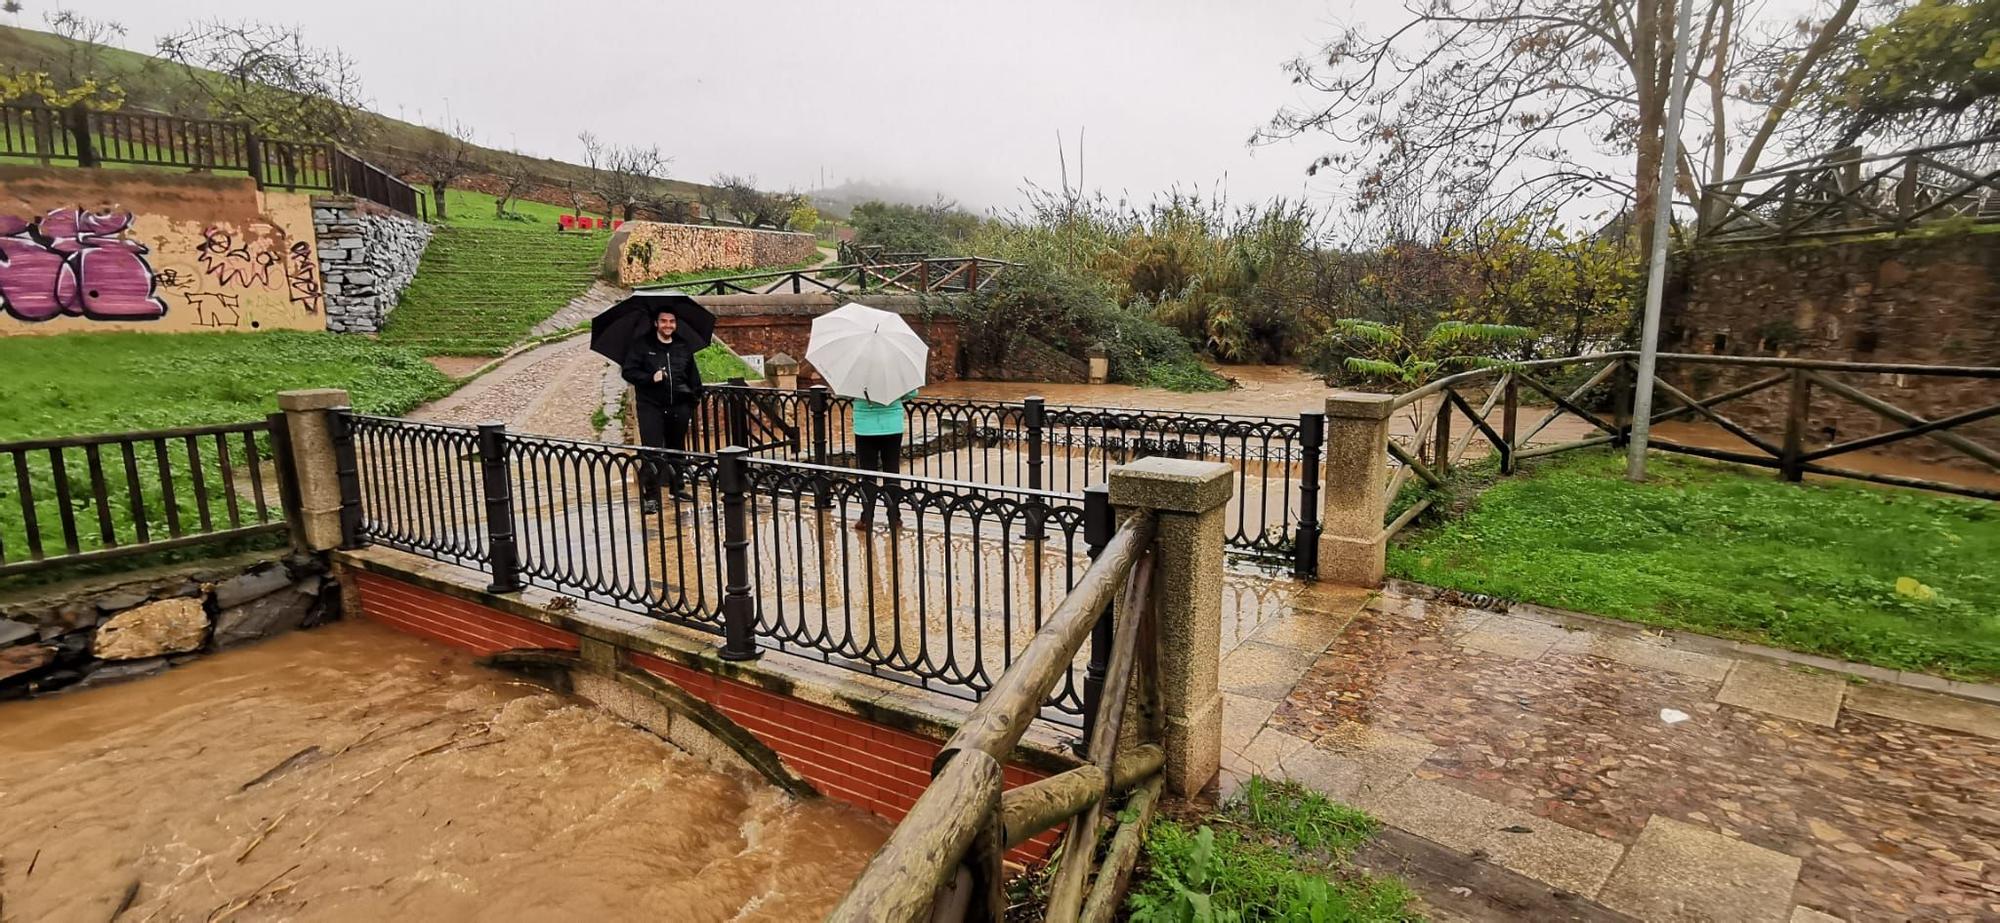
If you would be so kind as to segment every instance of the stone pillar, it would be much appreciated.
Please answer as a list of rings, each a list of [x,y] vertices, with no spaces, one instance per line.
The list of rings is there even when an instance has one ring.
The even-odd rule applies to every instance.
[[[1326,402],[1319,576],[1323,581],[1360,586],[1379,586],[1384,579],[1386,538],[1382,535],[1387,504],[1388,441],[1393,395],[1337,391]]]
[[[1155,661],[1151,666],[1157,678],[1168,790],[1182,796],[1194,795],[1216,776],[1220,766],[1222,706],[1219,684],[1221,585],[1224,565],[1224,509],[1233,494],[1233,468],[1223,463],[1151,457],[1110,470],[1110,502],[1120,510],[1151,509],[1158,523],[1150,604],[1155,626]]]
[[[1108,351],[1102,346],[1092,346],[1087,349],[1088,371],[1088,380],[1090,384],[1103,384],[1108,382],[1109,371],[1108,364]]]
[[[799,363],[787,354],[780,352],[766,357],[765,370],[767,377],[775,389],[786,391],[796,390],[798,386]]]
[[[349,406],[349,393],[340,389],[312,389],[278,393],[278,406],[288,417],[305,537],[309,547],[316,551],[333,549],[341,544],[340,508],[341,499],[333,445],[326,412],[330,408]]]

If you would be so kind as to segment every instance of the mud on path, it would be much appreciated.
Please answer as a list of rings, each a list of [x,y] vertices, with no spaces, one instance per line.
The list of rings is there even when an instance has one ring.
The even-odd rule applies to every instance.
[[[592,420],[595,413],[609,404],[614,410],[625,386],[614,365],[588,349],[588,336],[577,336],[533,348],[503,361],[497,367],[445,397],[411,411],[411,419],[468,426],[495,421],[505,423],[511,431],[582,440],[595,440],[601,437]]]
[[[0,897],[8,920],[142,920],[565,919],[792,920],[817,918],[832,906],[887,833],[880,820],[832,802],[797,802],[758,780],[722,772],[586,704],[472,665],[466,655],[368,623],[349,621],[193,662],[159,677],[0,707]]]

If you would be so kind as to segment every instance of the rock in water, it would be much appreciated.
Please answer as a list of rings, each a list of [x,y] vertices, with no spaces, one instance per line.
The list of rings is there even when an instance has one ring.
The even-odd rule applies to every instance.
[[[100,626],[95,637],[94,654],[102,660],[131,660],[195,650],[202,646],[208,627],[208,621],[201,598],[178,598],[154,602],[125,611]]]

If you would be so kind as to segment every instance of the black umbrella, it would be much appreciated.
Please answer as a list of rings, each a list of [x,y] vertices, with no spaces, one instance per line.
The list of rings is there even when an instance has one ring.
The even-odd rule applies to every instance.
[[[705,347],[712,339],[716,318],[710,311],[682,291],[670,289],[638,291],[592,318],[590,349],[616,362],[622,362],[631,344],[640,337],[652,335],[656,316],[669,311],[679,319],[676,337],[686,337],[696,350]]]

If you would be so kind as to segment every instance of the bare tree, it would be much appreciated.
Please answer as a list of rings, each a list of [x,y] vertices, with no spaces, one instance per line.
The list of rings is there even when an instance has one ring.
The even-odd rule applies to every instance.
[[[449,185],[467,175],[485,168],[482,150],[475,144],[473,130],[463,123],[454,123],[443,130],[434,132],[424,147],[417,151],[414,160],[430,185],[439,219],[447,219],[446,190]]]
[[[505,217],[508,203],[520,197],[535,185],[535,176],[531,162],[517,151],[501,157],[492,167],[502,181],[502,189],[495,201],[496,217]]]
[[[101,84],[111,83],[111,77],[105,66],[106,54],[113,42],[127,34],[125,26],[114,20],[92,18],[72,10],[60,9],[43,15],[51,32],[66,39],[58,52],[43,56],[41,64],[64,89],[75,88],[93,80]],[[16,4],[6,11],[18,14],[20,7]]]
[[[715,204],[728,213],[734,221],[747,227],[765,227],[781,230],[788,229],[795,209],[804,202],[804,196],[796,192],[774,193],[761,191],[757,188],[755,177],[726,174],[718,174],[710,180]]]
[[[366,124],[359,112],[365,101],[354,62],[341,51],[309,45],[298,27],[247,21],[233,22],[219,19],[196,22],[183,31],[159,39],[159,56],[184,68],[188,90],[202,97],[212,115],[249,121],[260,131],[276,137],[357,143],[364,139]]]
[[[593,133],[586,131],[577,135],[584,148],[585,166],[589,168],[588,188],[603,201],[608,214],[632,220],[644,197],[652,193],[660,181],[666,178],[671,159],[664,156],[656,145],[640,146],[613,146],[600,141]]]
[[[1360,208],[1383,203],[1398,190],[1421,189],[1493,205],[1546,204],[1552,195],[1608,194],[1631,203],[1628,224],[1649,237],[1655,197],[1652,183],[1664,145],[1664,125],[1672,67],[1676,3],[1693,0],[1463,0],[1408,0],[1406,21],[1384,34],[1348,25],[1316,54],[1288,64],[1294,82],[1329,101],[1280,111],[1252,142],[1325,133],[1339,148],[1316,159],[1308,172],[1331,168],[1355,177]],[[1690,94],[1690,132],[1707,136],[1692,140],[1678,170],[1680,189],[1691,197],[1700,184],[1754,172],[1779,125],[1828,65],[1830,51],[1849,31],[1859,0],[1818,0],[1806,16],[1781,22],[1744,15],[1743,0],[1714,0],[1704,11],[1689,61],[1709,92]],[[1726,161],[1732,135],[1745,141],[1733,170]],[[1612,158],[1627,159],[1630,168],[1601,165]]]

